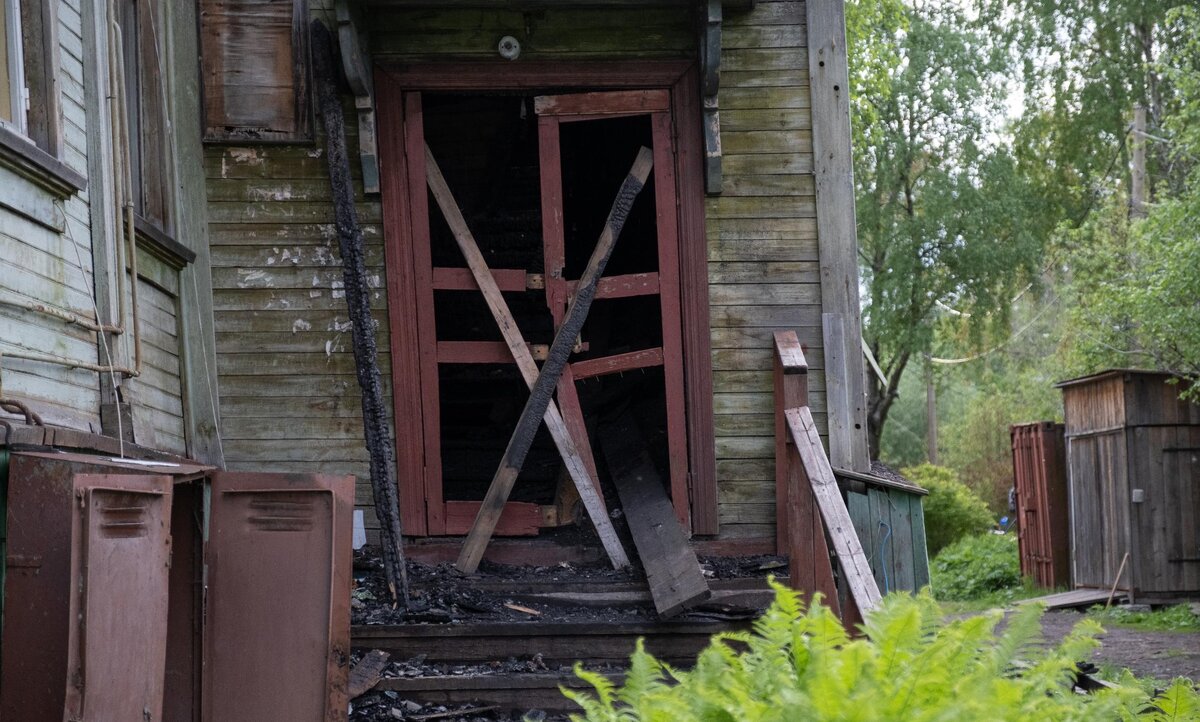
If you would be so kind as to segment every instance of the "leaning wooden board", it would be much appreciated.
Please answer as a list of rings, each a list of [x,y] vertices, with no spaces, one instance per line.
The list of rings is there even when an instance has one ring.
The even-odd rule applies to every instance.
[[[810,409],[806,406],[785,410],[789,432],[798,451],[848,586],[859,611],[865,615],[879,605],[881,595],[842,496],[828,458],[823,447]]]
[[[711,592],[684,531],[677,519],[670,499],[647,450],[644,439],[630,413],[626,412],[618,421],[601,425],[600,442],[639,556],[645,570],[648,585],[657,611],[662,618],[671,617],[709,598]]]

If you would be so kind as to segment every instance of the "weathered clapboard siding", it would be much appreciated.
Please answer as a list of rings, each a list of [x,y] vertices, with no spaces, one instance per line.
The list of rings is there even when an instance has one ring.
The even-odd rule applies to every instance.
[[[819,274],[816,227],[805,10],[803,2],[759,2],[751,12],[725,12],[721,85],[719,97],[723,153],[723,194],[709,199],[706,206],[714,379],[714,401],[720,521],[722,537],[774,535],[774,404],[772,388],[773,330],[794,329],[805,346],[810,369],[810,402],[822,434],[826,431]]]
[[[513,35],[521,44],[521,60],[584,59],[624,57],[686,57],[694,53],[696,42],[695,22],[690,11],[667,8],[618,9],[612,8],[574,9],[552,8],[530,15],[518,10],[466,9],[410,11],[381,8],[373,13],[370,25],[372,51],[377,58],[406,60],[496,58],[496,43],[503,35]]]
[[[323,142],[319,135],[316,145],[238,147],[210,146],[205,149],[214,312],[224,452],[228,467],[245,470],[354,473],[358,478],[357,497],[360,506],[371,506],[369,473],[363,439],[360,395],[355,369]],[[378,329],[379,360],[386,394],[390,394],[388,330],[379,203],[375,201],[359,204],[359,217],[364,229],[369,280]],[[377,526],[373,513],[365,516],[370,530]],[[357,163],[352,163],[356,184],[361,184]],[[347,128],[356,127],[348,115]]]
[[[138,260],[138,305],[143,364],[140,375],[125,382],[126,396],[133,404],[135,440],[140,444],[183,455],[187,452],[187,436],[185,428],[185,402],[182,377],[183,371],[180,358],[179,271],[139,247]]]
[[[90,294],[93,288],[88,199],[86,191],[61,202],[35,184],[4,170],[0,174],[0,190],[6,198],[6,207],[0,207],[0,298],[21,303],[33,302],[94,319]],[[5,396],[28,403],[48,423],[81,429],[99,428],[99,382],[94,372],[38,362],[5,358],[0,361],[0,382]],[[62,145],[61,160],[74,171],[87,175],[87,119],[84,107],[82,32],[79,0],[61,0],[55,5],[59,18],[54,32],[59,46],[56,56]],[[98,361],[95,334],[44,314],[24,310],[0,304],[0,353],[7,349],[62,356],[94,364]],[[8,203],[35,210],[36,220],[9,210]]]

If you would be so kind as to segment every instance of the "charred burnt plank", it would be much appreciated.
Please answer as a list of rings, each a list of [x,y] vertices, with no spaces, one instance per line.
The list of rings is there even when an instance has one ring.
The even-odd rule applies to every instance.
[[[615,199],[604,228],[579,283],[577,294],[556,336],[501,462],[456,564],[460,572],[475,573],[543,417],[550,405],[554,391],[563,372],[594,299],[600,278],[635,200],[644,186],[653,164],[653,155],[650,149],[643,147],[639,152]]]
[[[372,689],[379,682],[391,656],[388,652],[376,649],[369,652],[356,664],[350,672],[348,686],[348,697],[352,700]]]
[[[657,612],[664,618],[676,615],[708,599],[711,593],[698,561],[676,516],[659,474],[652,461],[646,444],[631,413],[627,411],[617,421],[601,425],[600,442],[639,556],[645,570],[649,587]]]
[[[330,31],[317,19],[311,25],[314,77],[321,116],[325,130],[328,168],[335,211],[335,221],[343,270],[345,297],[352,326],[352,341],[357,379],[361,389],[365,443],[368,452],[371,483],[376,513],[379,521],[385,571],[392,597],[406,608],[409,600],[407,576],[403,548],[402,526],[399,513],[395,460],[377,357],[377,343],[370,303],[370,288],[367,282],[362,229],[358,221],[345,134],[343,111],[336,87],[336,68]]]

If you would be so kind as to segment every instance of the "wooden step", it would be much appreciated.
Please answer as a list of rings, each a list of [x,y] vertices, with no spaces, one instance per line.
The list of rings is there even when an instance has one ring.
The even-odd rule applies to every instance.
[[[379,649],[390,652],[397,661],[424,655],[425,662],[469,664],[540,656],[548,667],[569,666],[579,659],[598,665],[624,665],[634,650],[638,638],[644,638],[647,651],[664,661],[674,664],[690,664],[716,633],[750,629],[750,622],[722,621],[618,622],[591,621],[587,622],[518,622],[453,624],[357,625],[351,628],[352,646],[364,649]]]
[[[375,691],[394,691],[401,699],[427,705],[494,707],[497,711],[525,713],[536,709],[553,714],[580,712],[580,708],[560,693],[560,686],[570,689],[592,690],[591,686],[570,672],[539,672],[535,673],[519,673],[427,676],[383,679],[374,687]],[[618,684],[623,680],[623,674],[605,673],[606,677]]]

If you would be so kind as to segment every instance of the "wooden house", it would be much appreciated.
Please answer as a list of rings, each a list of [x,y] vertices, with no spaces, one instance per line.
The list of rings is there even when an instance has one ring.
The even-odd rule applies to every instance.
[[[1180,388],[1163,372],[1116,369],[1058,383],[1063,390],[1070,506],[1072,579],[1076,587],[1121,588],[1137,600],[1160,601],[1200,597],[1200,406],[1179,399]]]
[[[868,473],[842,1],[781,0],[201,0],[185,2],[14,1],[5,5],[46,7],[37,32],[47,32],[42,72],[25,62],[30,89],[47,95],[29,115],[26,143],[0,123],[0,396],[24,402],[54,426],[96,432],[236,470],[354,473],[360,508],[373,505],[322,129],[314,116],[308,23],[319,19],[338,34],[346,120],[396,457],[402,517],[416,549],[455,548],[468,528],[528,394],[425,180],[436,162],[535,358],[552,340],[619,182],[640,146],[653,149],[654,168],[628,219],[556,397],[574,439],[590,451],[597,422],[621,410],[635,415],[679,519],[700,549],[716,553],[774,552],[778,544],[772,332],[793,329],[807,349],[811,409],[835,468]],[[539,434],[497,530],[498,536],[545,536],[579,518],[555,446]],[[589,452],[589,469],[603,476],[604,462]],[[110,15],[126,42],[114,44]]]

